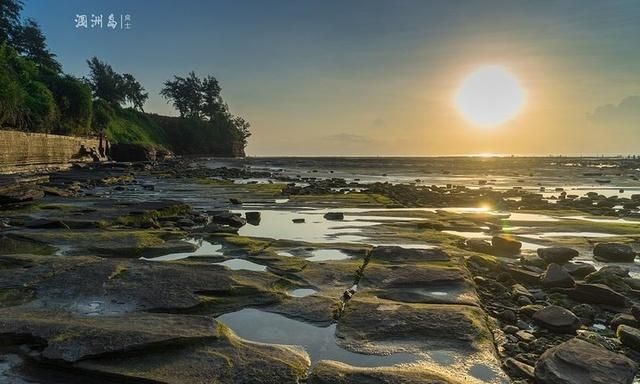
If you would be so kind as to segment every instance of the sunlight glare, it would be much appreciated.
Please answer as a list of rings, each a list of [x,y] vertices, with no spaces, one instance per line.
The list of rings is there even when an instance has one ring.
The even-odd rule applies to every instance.
[[[515,76],[503,66],[497,65],[488,65],[479,68],[470,74],[464,79],[455,96],[455,105],[465,119],[480,126],[497,126],[515,117],[522,108],[524,103],[524,91]]]

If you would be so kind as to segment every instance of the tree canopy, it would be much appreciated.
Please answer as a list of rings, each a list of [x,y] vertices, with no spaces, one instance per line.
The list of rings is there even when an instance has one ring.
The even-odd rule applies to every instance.
[[[61,66],[55,59],[56,55],[50,52],[46,43],[46,39],[39,26],[33,19],[28,19],[20,29],[15,39],[15,43],[18,48],[18,51],[25,57],[35,62],[40,66],[59,74],[62,70]]]
[[[148,96],[141,84],[130,74],[120,74],[114,71],[111,65],[99,60],[96,56],[87,61],[90,71],[89,77],[87,81],[95,97],[103,100],[115,106],[121,106],[126,103],[130,103],[135,109],[143,110],[143,106]]]
[[[17,34],[21,24],[20,19],[20,14],[22,10],[22,2],[18,0],[0,0],[0,44],[12,44]]]
[[[231,114],[221,95],[221,86],[214,76],[199,78],[193,71],[184,77],[177,76],[165,82],[160,94],[173,104],[184,119],[148,114],[142,110],[149,95],[132,74],[116,72],[111,65],[95,57],[88,59],[89,73],[87,78],[80,79],[64,73],[54,53],[49,50],[45,36],[35,20],[21,18],[22,0],[0,0],[0,128],[5,128],[70,135],[86,135],[101,131],[126,142],[142,142],[146,145],[164,145],[189,153],[205,153],[222,149],[238,139],[245,143],[250,134],[248,122],[242,118]]]
[[[228,129],[235,138],[245,143],[250,134],[249,130],[250,124],[242,118],[231,114],[227,105],[222,98],[220,84],[214,76],[209,75],[201,79],[192,71],[186,77],[176,76],[171,80],[165,81],[164,86],[160,93],[165,99],[173,105],[182,117],[209,121],[213,127],[219,130]]]

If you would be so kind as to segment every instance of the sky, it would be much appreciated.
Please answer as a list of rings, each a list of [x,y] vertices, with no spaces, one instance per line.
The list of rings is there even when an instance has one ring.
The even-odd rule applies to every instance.
[[[86,60],[94,55],[111,64],[117,72],[132,73],[148,91],[147,112],[175,115],[173,108],[158,94],[165,80],[194,71],[201,76],[212,74],[221,82],[223,96],[233,113],[242,116],[253,125],[247,153],[252,156],[309,155],[423,156],[491,153],[531,155],[566,154],[617,154],[640,153],[640,0],[521,1],[517,0],[231,0],[227,1],[113,0],[25,0],[23,16],[34,18],[44,30],[50,47],[68,73],[83,77],[88,71]],[[495,127],[480,127],[464,118],[453,103],[456,92],[467,74],[488,64],[506,67],[522,86],[526,98],[522,110],[512,119]],[[103,14],[103,28],[75,28],[77,15]],[[106,25],[108,14],[131,16],[130,29],[108,29]]]

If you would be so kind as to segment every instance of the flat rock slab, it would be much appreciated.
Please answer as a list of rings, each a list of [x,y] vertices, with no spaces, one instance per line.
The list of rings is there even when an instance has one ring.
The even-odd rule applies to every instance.
[[[373,263],[369,263],[364,271],[358,287],[360,292],[369,292],[378,297],[401,302],[442,304],[443,303],[456,304],[479,305],[479,299],[473,284],[470,280],[468,271],[463,267],[434,264],[410,264],[392,265]]]
[[[550,348],[542,354],[535,367],[535,376],[538,383],[543,384],[631,384],[638,369],[637,364],[623,355],[611,352],[604,348],[579,339],[574,338],[557,346]]]
[[[173,384],[234,383],[254,384],[287,383],[299,383],[307,374],[310,364],[308,355],[298,348],[287,346],[253,343],[240,339],[225,327],[220,325],[220,338],[202,343],[196,343],[183,347],[167,349],[159,349],[140,354],[125,356],[114,355],[98,359],[84,360],[74,364],[75,368],[81,369],[95,375],[103,374],[109,377],[118,377],[136,382],[154,382]]]
[[[66,313],[43,310],[29,310],[22,308],[13,307],[0,310],[0,337],[11,340],[26,340],[36,344],[44,343],[46,347],[42,350],[42,357],[46,359],[73,362],[113,352],[128,352],[153,348],[159,348],[169,345],[191,343],[218,337],[217,323],[212,317],[183,315],[135,313],[117,317],[113,316],[97,317],[76,316]]]
[[[370,254],[370,260],[380,262],[389,262],[393,263],[406,262],[422,262],[445,261],[449,261],[450,259],[449,255],[440,249],[417,249],[403,248],[399,246],[378,246],[373,249]]]
[[[381,353],[394,351],[388,342],[393,342],[397,349],[408,346],[415,351],[427,351],[434,348],[463,348],[474,349],[474,344],[484,339],[491,337],[489,331],[483,323],[484,314],[479,308],[461,305],[407,304],[378,300],[366,301],[361,299],[357,295],[348,304],[337,325],[336,334],[345,344],[355,349],[364,350],[373,350]]]
[[[307,263],[305,267],[299,272],[284,274],[290,275],[304,282],[310,286],[316,287],[327,293],[333,291],[339,295],[354,284],[356,280],[356,275],[358,271],[362,266],[362,261],[344,260],[346,261],[338,261],[316,262]]]
[[[340,303],[337,297],[328,297],[321,294],[316,294],[304,297],[290,297],[273,306],[266,307],[265,310],[271,312],[282,314],[290,318],[301,319],[308,322],[322,324],[330,324],[334,319],[339,307]]]
[[[6,289],[29,290],[33,300],[24,305],[29,308],[52,309],[86,315],[114,315],[143,310],[147,311],[184,312],[196,311],[216,314],[222,311],[252,304],[269,304],[277,301],[276,294],[268,289],[278,278],[273,274],[244,271],[231,271],[222,266],[205,263],[156,262],[140,260],[112,259],[81,257],[26,256],[4,256],[5,268],[0,268],[0,279]],[[209,305],[208,309],[197,310],[204,305]]]
[[[359,368],[336,362],[330,361],[320,361],[313,369],[307,381],[308,384],[369,384],[373,383],[380,384],[460,384],[463,382],[453,377],[436,373],[423,368],[416,367],[412,368],[387,367],[379,368]]]
[[[142,256],[152,257],[172,253],[177,253],[196,249],[193,245],[185,242],[176,241],[182,234],[178,232],[171,233],[159,230],[100,230],[96,229],[82,230],[54,230],[31,229],[15,232],[11,235],[19,239],[24,239],[45,244],[67,250],[66,253],[73,254],[90,254],[104,257],[125,258],[136,258]]]

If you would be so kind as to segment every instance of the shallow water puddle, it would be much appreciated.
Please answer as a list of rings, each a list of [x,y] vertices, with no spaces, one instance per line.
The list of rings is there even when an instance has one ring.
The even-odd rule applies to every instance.
[[[341,250],[335,249],[319,249],[311,251],[312,256],[305,259],[311,261],[321,261],[342,260],[349,259],[352,257]]]
[[[594,238],[609,237],[614,237],[619,235],[607,233],[593,232],[544,232],[539,234],[523,235],[521,236],[524,237],[538,239],[554,237],[577,237],[581,238],[588,237]]]
[[[621,218],[602,218],[598,217],[580,216],[567,216],[562,218],[567,219],[580,220],[598,223],[610,223],[623,224],[627,223],[636,224],[640,224],[640,220],[629,219]]]
[[[250,341],[277,344],[298,345],[303,347],[309,355],[312,365],[321,360],[334,360],[355,366],[366,367],[391,366],[398,364],[415,362],[419,360],[418,356],[407,353],[397,353],[385,356],[360,354],[348,351],[336,345],[335,324],[325,327],[320,327],[307,323],[291,319],[281,315],[250,308],[246,308],[236,312],[228,313],[220,316],[216,319],[229,327],[239,336]]]
[[[514,212],[510,213],[509,217],[504,219],[510,221],[519,221],[540,222],[555,222],[560,221],[560,219],[552,217],[548,215],[529,213],[522,213]]]
[[[297,298],[306,297],[314,294],[318,292],[317,291],[313,289],[307,288],[297,288],[299,289],[295,289],[287,291],[287,294],[293,297],[299,297]]]
[[[195,251],[191,252],[186,252],[169,254],[161,256],[150,258],[146,258],[142,257],[141,259],[145,260],[154,261],[172,261],[184,259],[189,257],[206,256],[221,256],[224,254],[221,251],[223,245],[217,244],[213,244],[205,240],[188,239],[184,241],[197,245],[198,247]]]
[[[474,232],[462,231],[448,230],[444,230],[443,233],[445,233],[462,237],[469,239],[489,239],[492,237],[483,232]]]
[[[267,267],[247,260],[241,259],[232,259],[217,263],[213,263],[216,265],[221,265],[226,267],[232,270],[245,270],[263,272],[267,271]]]
[[[495,383],[506,384],[510,382],[499,369],[478,361],[473,358],[468,358],[455,351],[447,350],[436,350],[428,352],[428,356],[431,361],[447,368],[446,371],[456,372],[458,376],[465,372],[464,376],[470,376],[484,383]]]
[[[425,244],[420,244],[398,243],[384,243],[372,242],[368,242],[369,245],[376,246],[398,246],[407,249],[434,249],[439,247],[435,245]]]
[[[369,212],[371,209],[355,209],[343,208],[334,210],[305,208],[294,211],[284,210],[258,210],[261,214],[261,225],[254,226],[246,225],[240,228],[238,233],[243,236],[268,238],[312,242],[341,242],[368,243],[367,237],[360,235],[361,230],[366,227],[374,226],[383,223],[421,220],[419,218],[403,217],[371,216],[350,216],[349,213],[360,213]],[[328,220],[322,216],[329,212],[341,212],[346,214],[344,220]],[[234,213],[246,214],[246,210],[234,210]],[[302,223],[292,221],[295,219],[305,219]],[[392,211],[388,209],[379,211]]]

